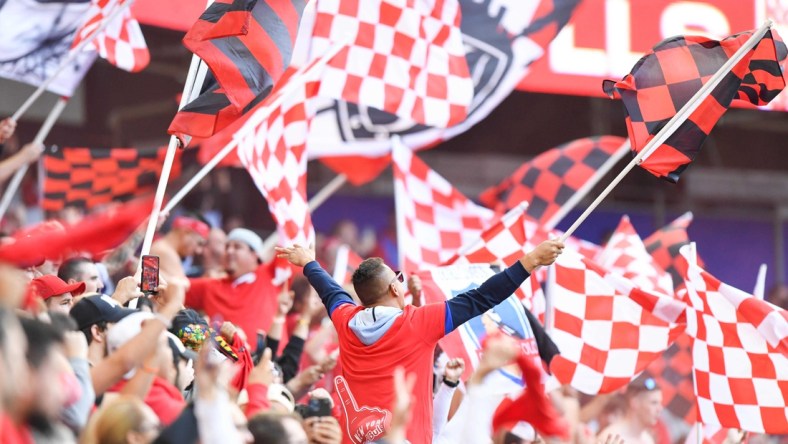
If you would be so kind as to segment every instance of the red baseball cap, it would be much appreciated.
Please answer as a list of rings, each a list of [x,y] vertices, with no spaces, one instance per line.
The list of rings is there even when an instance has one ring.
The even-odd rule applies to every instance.
[[[40,277],[33,279],[30,284],[35,294],[45,300],[55,296],[58,296],[67,293],[72,293],[72,295],[78,295],[85,291],[85,282],[80,282],[69,285],[61,279],[55,275],[45,275]]]

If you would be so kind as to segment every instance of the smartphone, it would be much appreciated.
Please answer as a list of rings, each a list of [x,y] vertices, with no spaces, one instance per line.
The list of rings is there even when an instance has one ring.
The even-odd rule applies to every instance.
[[[305,413],[303,416],[304,418],[313,417],[323,417],[331,415],[331,400],[324,398],[311,398],[308,402]]]
[[[159,256],[145,255],[142,258],[142,267],[140,289],[145,295],[155,294],[159,284]]]

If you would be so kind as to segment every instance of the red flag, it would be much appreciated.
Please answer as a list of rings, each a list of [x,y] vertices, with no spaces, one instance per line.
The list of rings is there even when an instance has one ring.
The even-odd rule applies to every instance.
[[[184,45],[207,63],[211,70],[201,88],[199,96],[179,111],[169,128],[169,132],[185,142],[194,136],[207,139],[249,112],[266,98],[283,75],[290,62],[300,20],[305,2],[299,1],[245,0],[217,0],[205,11],[184,38]]]
[[[653,233],[644,240],[644,245],[659,267],[668,272],[671,276],[674,288],[676,289],[683,286],[686,275],[687,265],[686,261],[680,253],[680,248],[690,243],[687,230],[692,221],[693,217],[692,212],[687,212],[677,218],[669,224]]]
[[[22,266],[39,263],[44,259],[58,260],[72,254],[86,254],[97,259],[107,251],[116,247],[126,240],[150,214],[153,199],[142,199],[117,206],[105,212],[87,217],[73,225],[63,224],[56,221],[48,221],[14,236],[12,242],[0,246],[0,260]]]
[[[637,62],[630,73],[619,82],[605,81],[602,89],[611,97],[620,96],[627,111],[626,123],[633,153],[638,154],[664,126],[689,100],[732,56],[754,33],[749,31],[719,41],[697,36],[678,36],[667,39],[655,46],[652,51]],[[774,30],[769,30],[761,39],[733,68],[722,81],[678,129],[661,145],[644,158],[640,166],[656,176],[675,183],[697,154],[706,138],[733,100],[743,100],[754,105],[763,105],[772,100],[786,86],[779,63],[786,58],[786,47]]]

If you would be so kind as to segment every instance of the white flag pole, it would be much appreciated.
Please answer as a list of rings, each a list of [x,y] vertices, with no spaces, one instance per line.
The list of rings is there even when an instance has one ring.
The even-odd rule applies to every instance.
[[[64,70],[76,59],[85,47],[89,44],[115,20],[115,19],[132,5],[134,0],[127,0],[118,7],[113,10],[88,37],[83,40],[75,47],[70,50],[67,56],[50,76],[42,83],[36,89],[13,115],[11,119],[15,121],[22,117],[30,107],[43,93],[46,89],[57,77]]]
[[[166,190],[167,185],[178,146],[179,143],[177,137],[171,135],[154,199],[153,207],[148,222],[143,242],[140,256],[149,254],[155,232],[156,231]],[[203,83],[208,70],[207,64],[203,63],[199,57],[193,55],[179,106],[179,110],[199,95],[200,87]]]
[[[765,282],[768,265],[764,263],[760,265],[756,280],[756,283],[753,291],[753,295],[757,298],[764,300],[765,292]]]
[[[275,109],[280,106],[284,99],[294,92],[296,87],[301,86],[316,71],[323,68],[334,55],[347,46],[343,45],[335,45],[316,62],[302,73],[298,81],[285,85],[281,94],[267,106],[255,112],[243,126],[227,144],[208,162],[169,200],[164,210],[166,212],[172,211],[177,204],[211,171],[231,152],[237,148],[238,140],[244,134],[252,129],[264,120],[268,118]]]
[[[631,146],[628,140],[616,150],[611,157],[607,159],[583,185],[574,193],[546,223],[544,227],[545,231],[550,231],[575,207],[612,168],[624,157],[626,153],[630,151]]]
[[[564,234],[560,240],[565,241],[615,187],[632,168],[650,155],[658,147],[664,143],[667,139],[699,106],[728,73],[761,39],[772,26],[772,21],[768,20],[752,33],[752,35],[720,69],[714,74],[710,80],[699,89],[696,93],[666,124],[641,151],[622,171],[611,183],[592,203]]]
[[[33,140],[32,144],[42,144],[66,106],[69,99],[65,97],[60,97],[53,107]],[[9,206],[29,167],[29,164],[25,164],[18,169],[12,178],[7,187],[0,202],[0,220],[4,217]]]

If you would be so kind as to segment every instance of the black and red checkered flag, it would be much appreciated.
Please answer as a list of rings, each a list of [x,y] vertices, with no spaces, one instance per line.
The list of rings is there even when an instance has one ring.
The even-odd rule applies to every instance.
[[[670,274],[673,282],[674,290],[682,286],[686,275],[687,265],[686,261],[680,253],[680,248],[690,243],[687,230],[693,218],[692,212],[687,212],[676,219],[669,224],[653,233],[647,238],[643,242],[648,252],[654,259],[657,265]]]
[[[157,184],[167,147],[157,148],[115,148],[55,147],[46,151],[42,157],[43,179],[43,193],[42,208],[46,210],[60,210],[68,206],[73,206],[88,209],[115,201],[125,201],[137,196],[153,192]],[[171,173],[176,177],[179,173],[180,167],[177,156]]]
[[[216,0],[200,17],[184,38],[184,45],[202,59],[210,68],[211,72],[201,86],[200,95],[181,110],[170,125],[169,132],[185,142],[192,136],[206,138],[218,132],[249,111],[269,94],[289,65],[305,1],[241,0]]]
[[[625,142],[623,138],[611,136],[601,136],[576,140],[546,151],[523,165],[498,185],[485,190],[479,198],[483,204],[501,214],[515,207],[524,201],[529,203],[527,214],[545,228],[552,229],[559,221],[559,213],[565,214],[562,208],[582,188],[591,182],[595,183],[624,154],[617,152]]]
[[[652,51],[637,62],[630,73],[617,83],[607,79],[602,88],[609,96],[622,98],[627,114],[626,123],[633,153],[638,155],[666,125],[701,89],[718,71],[725,75],[722,79],[688,116],[659,146],[644,155],[639,165],[654,175],[675,183],[683,171],[696,156],[713,127],[734,100],[741,100],[756,105],[763,105],[775,98],[786,85],[779,63],[786,58],[786,47],[774,30],[767,29],[761,38],[725,73],[721,70],[740,48],[747,47],[756,31],[743,32],[719,41],[699,36],[678,36],[667,39],[655,46]]]

